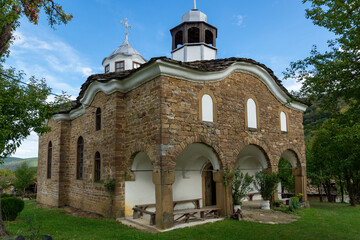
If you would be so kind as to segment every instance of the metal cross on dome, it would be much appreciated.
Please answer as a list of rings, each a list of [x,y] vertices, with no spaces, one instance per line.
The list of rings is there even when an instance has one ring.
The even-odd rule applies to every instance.
[[[128,40],[129,29],[132,29],[132,26],[128,24],[128,19],[126,18],[125,17],[124,22],[122,19],[120,23],[125,26],[126,30],[125,31],[125,39]]]

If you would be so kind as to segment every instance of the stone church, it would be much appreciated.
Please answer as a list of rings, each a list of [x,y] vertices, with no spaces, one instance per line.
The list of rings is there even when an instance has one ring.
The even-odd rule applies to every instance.
[[[137,50],[130,45],[127,33],[124,43],[103,60],[104,73],[91,75],[82,86],[78,97],[69,110],[56,114],[47,123],[53,131],[39,136],[38,185],[37,202],[58,207],[69,206],[108,216],[110,203],[113,203],[112,217],[130,216],[136,204],[155,204],[156,214],[156,225],[160,228],[170,228],[173,224],[173,202],[190,199],[200,199],[200,207],[217,206],[223,216],[230,215],[232,211],[231,187],[224,185],[224,172],[240,166],[243,172],[253,174],[258,171],[277,172],[279,159],[283,157],[290,161],[295,179],[295,193],[303,193],[306,201],[306,167],[304,136],[302,121],[306,105],[295,100],[268,67],[251,59],[239,58],[216,59],[217,28],[207,23],[207,16],[195,7],[182,16],[182,23],[170,30],[172,37],[172,58],[158,57],[146,61]],[[112,197],[103,185],[112,179],[116,180],[115,191]],[[178,204],[175,208],[187,208],[186,204]],[[261,197],[254,192],[255,197]],[[128,27],[127,21],[123,24]]]

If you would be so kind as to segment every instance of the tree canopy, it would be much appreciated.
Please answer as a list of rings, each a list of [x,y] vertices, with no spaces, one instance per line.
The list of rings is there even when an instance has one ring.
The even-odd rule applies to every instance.
[[[316,46],[312,49],[309,57],[292,63],[285,74],[286,78],[295,78],[303,83],[301,92],[312,99],[321,99],[322,107],[326,110],[335,113],[338,111],[338,105],[342,102],[355,109],[359,109],[360,103],[360,0],[346,0],[342,1],[334,0],[303,0],[304,3],[310,3],[312,7],[306,10],[306,17],[312,20],[315,25],[324,27],[335,34],[336,38],[328,41],[329,50],[323,53],[319,52]]]
[[[342,188],[344,179],[352,205],[360,202],[359,195],[360,169],[359,154],[360,150],[359,131],[360,107],[360,0],[303,0],[303,2],[311,5],[306,11],[306,17],[312,20],[315,25],[324,27],[335,34],[335,39],[328,40],[328,51],[320,52],[314,45],[309,57],[292,63],[285,74],[286,78],[294,78],[302,83],[301,94],[316,104],[316,108],[320,106],[322,113],[316,112],[308,119],[315,123],[307,129],[314,135],[307,152],[309,174],[318,185],[322,184],[330,198],[330,181],[338,179]]]
[[[1,62],[4,62],[9,53],[9,47],[12,43],[13,33],[19,25],[19,18],[24,15],[31,23],[38,24],[39,12],[43,9],[48,19],[48,23],[52,27],[57,24],[65,24],[72,19],[72,14],[66,14],[60,5],[51,0],[3,0],[0,6],[0,106],[0,160],[15,152],[25,138],[33,131],[40,134],[50,130],[45,125],[46,121],[56,112],[60,110],[67,98],[67,95],[56,96],[54,101],[49,101],[51,90],[47,85],[44,79],[36,79],[34,76],[27,80],[24,73],[13,68],[5,69]]]

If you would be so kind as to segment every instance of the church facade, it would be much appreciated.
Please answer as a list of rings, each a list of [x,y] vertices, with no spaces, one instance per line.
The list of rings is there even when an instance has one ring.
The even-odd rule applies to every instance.
[[[227,171],[239,167],[245,172],[252,174],[259,171],[277,172],[280,158],[286,158],[292,165],[295,178],[295,193],[303,193],[306,201],[306,165],[304,137],[302,119],[306,106],[294,100],[269,68],[251,59],[238,58],[216,59],[216,45],[217,29],[207,23],[206,15],[194,9],[183,16],[182,23],[171,30],[173,39],[171,59],[165,57],[153,58],[147,62],[129,43],[127,35],[124,43],[103,61],[104,74],[91,75],[82,86],[80,94],[70,110],[57,114],[47,122],[53,131],[40,136],[38,166],[38,202],[54,206],[70,206],[107,216],[111,205],[113,218],[131,215],[134,204],[156,203],[156,225],[162,229],[173,226],[173,201],[201,198],[201,206],[217,205],[224,216],[232,213],[231,187],[224,184],[224,176]],[[103,184],[115,178],[115,191],[112,196]]]

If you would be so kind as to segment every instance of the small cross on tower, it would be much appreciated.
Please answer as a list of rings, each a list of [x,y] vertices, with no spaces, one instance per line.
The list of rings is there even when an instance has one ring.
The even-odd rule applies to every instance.
[[[196,4],[196,0],[193,0],[193,9],[197,9]]]
[[[125,35],[125,40],[128,40],[129,29],[132,29],[132,26],[128,24],[128,20],[126,17],[123,22],[123,19],[120,23],[125,26],[126,30],[125,31],[126,37]]]

